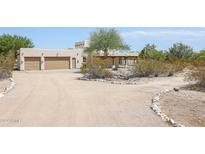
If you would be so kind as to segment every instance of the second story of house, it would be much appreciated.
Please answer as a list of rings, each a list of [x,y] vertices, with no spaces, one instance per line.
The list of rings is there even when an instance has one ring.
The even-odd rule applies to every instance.
[[[78,49],[85,49],[83,48],[89,47],[90,41],[88,40],[82,40],[84,41],[75,42],[75,48]]]

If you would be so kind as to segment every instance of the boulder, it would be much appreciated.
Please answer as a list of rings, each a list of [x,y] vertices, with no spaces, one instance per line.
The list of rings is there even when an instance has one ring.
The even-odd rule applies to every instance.
[[[178,92],[179,90],[179,88],[174,88],[174,91]]]

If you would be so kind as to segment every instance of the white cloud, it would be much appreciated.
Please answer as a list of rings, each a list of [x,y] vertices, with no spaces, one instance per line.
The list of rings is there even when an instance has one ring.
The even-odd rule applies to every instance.
[[[190,38],[205,37],[205,29],[202,29],[198,31],[184,30],[169,30],[153,31],[137,31],[127,32],[121,33],[122,36],[126,38],[138,38],[142,37],[155,38],[161,37],[166,38],[171,38],[169,37],[173,38],[182,37]]]

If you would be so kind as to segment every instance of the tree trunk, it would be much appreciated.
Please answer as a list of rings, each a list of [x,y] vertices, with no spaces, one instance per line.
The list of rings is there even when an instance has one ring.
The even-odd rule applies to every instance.
[[[104,51],[104,56],[107,57],[108,55],[108,50],[106,48]]]

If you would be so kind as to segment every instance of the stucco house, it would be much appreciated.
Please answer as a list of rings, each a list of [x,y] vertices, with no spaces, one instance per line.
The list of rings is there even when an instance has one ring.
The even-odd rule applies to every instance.
[[[87,55],[83,52],[85,47],[89,46],[89,42],[87,41],[81,41],[75,43],[75,47],[74,48],[64,49],[50,49],[28,48],[21,48],[19,52],[18,62],[19,68],[21,71],[26,70],[36,70],[67,69],[73,69],[80,68],[85,61],[86,63],[86,59]],[[116,66],[125,65],[131,65],[136,61],[138,54],[136,53],[128,52],[112,51],[114,52],[109,52],[109,54],[106,58],[109,59],[110,65],[118,65]],[[102,52],[97,52],[94,56],[98,58],[105,58],[104,56]]]

